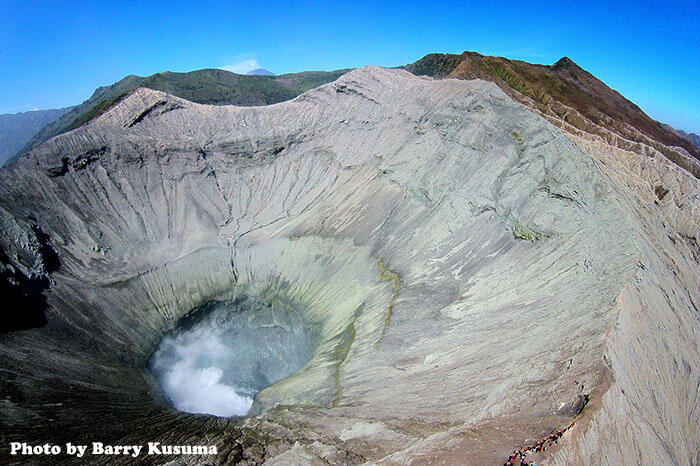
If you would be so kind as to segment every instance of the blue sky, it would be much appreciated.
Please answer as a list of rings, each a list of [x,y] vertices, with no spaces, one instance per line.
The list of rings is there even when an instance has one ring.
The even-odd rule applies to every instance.
[[[2,0],[0,10],[0,114],[77,104],[90,96],[96,87],[113,83],[128,74],[147,75],[162,71],[186,71],[209,67],[245,70],[258,65],[277,73],[345,68],[370,64],[393,66],[410,63],[431,52],[458,53],[467,50],[550,65],[565,55],[643,108],[650,116],[682,129],[700,133],[700,4],[698,0],[668,2],[618,1],[441,2],[295,1],[208,2],[188,1],[28,1]]]

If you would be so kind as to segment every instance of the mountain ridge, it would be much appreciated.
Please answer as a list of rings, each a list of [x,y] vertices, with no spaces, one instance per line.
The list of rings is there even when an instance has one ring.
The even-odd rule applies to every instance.
[[[217,105],[234,105],[249,106],[266,105],[292,99],[302,93],[321,84],[335,80],[348,70],[324,71],[309,71],[272,76],[264,75],[242,75],[219,69],[204,69],[183,73],[166,71],[147,76],[128,75],[111,85],[98,87],[89,98],[43,128],[30,139],[17,155],[24,153],[52,137],[76,128],[100,115],[129,92],[139,87],[143,87],[161,91],[198,103]]]
[[[477,78],[493,81],[510,96],[550,119],[558,119],[583,131],[597,134],[606,140],[613,139],[618,147],[628,150],[637,151],[642,150],[640,144],[651,146],[675,163],[692,172],[696,177],[700,176],[697,164],[684,160],[684,153],[672,148],[678,147],[696,160],[700,160],[700,150],[684,138],[664,128],[662,124],[648,116],[635,104],[578,65],[568,57],[563,57],[552,65],[531,64],[524,61],[482,55],[475,52],[466,51],[461,54],[429,54],[414,63],[402,66],[413,73],[438,78],[472,79]]]
[[[635,104],[565,56],[551,65],[533,64],[523,61],[482,55],[475,52],[466,51],[459,55],[431,53],[412,63],[400,67],[414,74],[437,78],[482,79],[493,82],[509,95],[559,126],[570,125],[589,134],[595,134],[619,148],[642,153],[647,145],[700,178],[700,149],[688,137],[650,118]],[[193,102],[220,105],[232,104],[245,106],[266,105],[292,99],[307,90],[336,79],[349,70],[323,71],[311,71],[281,75],[241,75],[218,69],[204,69],[186,73],[163,72],[144,77],[129,75],[114,84],[97,88],[91,97],[36,133],[20,152],[24,152],[54,136],[78,127],[103,113],[128,92],[138,87],[145,87],[166,92]]]
[[[692,143],[696,148],[700,149],[700,135],[692,132],[688,132],[675,128],[668,124],[662,123],[663,126],[668,130],[676,134]]]

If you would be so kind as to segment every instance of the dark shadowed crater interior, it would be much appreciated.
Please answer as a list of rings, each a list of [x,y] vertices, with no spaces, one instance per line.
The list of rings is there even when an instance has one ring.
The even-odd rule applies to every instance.
[[[149,368],[176,409],[191,413],[207,413],[225,417],[246,415],[252,404],[254,396],[262,389],[290,375],[310,360],[318,343],[319,333],[314,325],[304,320],[302,313],[288,304],[275,299],[263,301],[244,295],[233,301],[221,301],[205,305],[181,321],[176,328],[163,338],[150,359]]]

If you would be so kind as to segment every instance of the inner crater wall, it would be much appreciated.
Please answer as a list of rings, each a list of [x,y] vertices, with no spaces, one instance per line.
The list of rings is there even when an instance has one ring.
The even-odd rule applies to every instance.
[[[495,85],[481,81],[429,80],[401,71],[367,67],[285,103],[255,108],[200,106],[159,92],[140,88],[91,123],[45,143],[0,172],[1,244],[16,268],[48,276],[46,326],[0,334],[5,399],[0,405],[5,439],[73,441],[96,433],[114,443],[189,440],[219,445],[218,463],[286,461],[313,458],[336,464],[382,461],[403,463],[430,456],[469,455],[485,463],[504,461],[516,445],[574,422],[586,398],[592,414],[618,375],[606,360],[609,335],[620,318],[622,293],[639,274],[639,263],[669,245],[652,244],[638,216],[639,202],[599,163],[574,146],[559,130],[508,98]],[[234,299],[245,294],[261,300],[290,302],[320,328],[320,343],[310,361],[294,374],[260,392],[248,420],[231,420],[180,413],[167,406],[144,365],[159,339],[190,311],[212,300]],[[49,273],[41,265],[44,257],[28,238],[37,226],[60,258],[60,268]],[[605,447],[591,438],[572,447],[566,458]]]

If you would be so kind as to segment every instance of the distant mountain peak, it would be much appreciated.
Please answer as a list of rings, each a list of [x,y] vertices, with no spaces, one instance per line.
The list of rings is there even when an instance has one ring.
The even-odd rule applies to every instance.
[[[564,56],[556,62],[553,66],[554,70],[562,70],[577,69],[581,68],[572,60],[568,56]]]
[[[258,68],[245,73],[248,75],[252,75],[271,76],[276,76],[276,74],[266,69],[262,68]]]
[[[691,132],[687,132],[673,127],[667,124],[663,123],[662,122],[662,126],[668,130],[690,142],[698,149],[700,149],[700,135]]]

